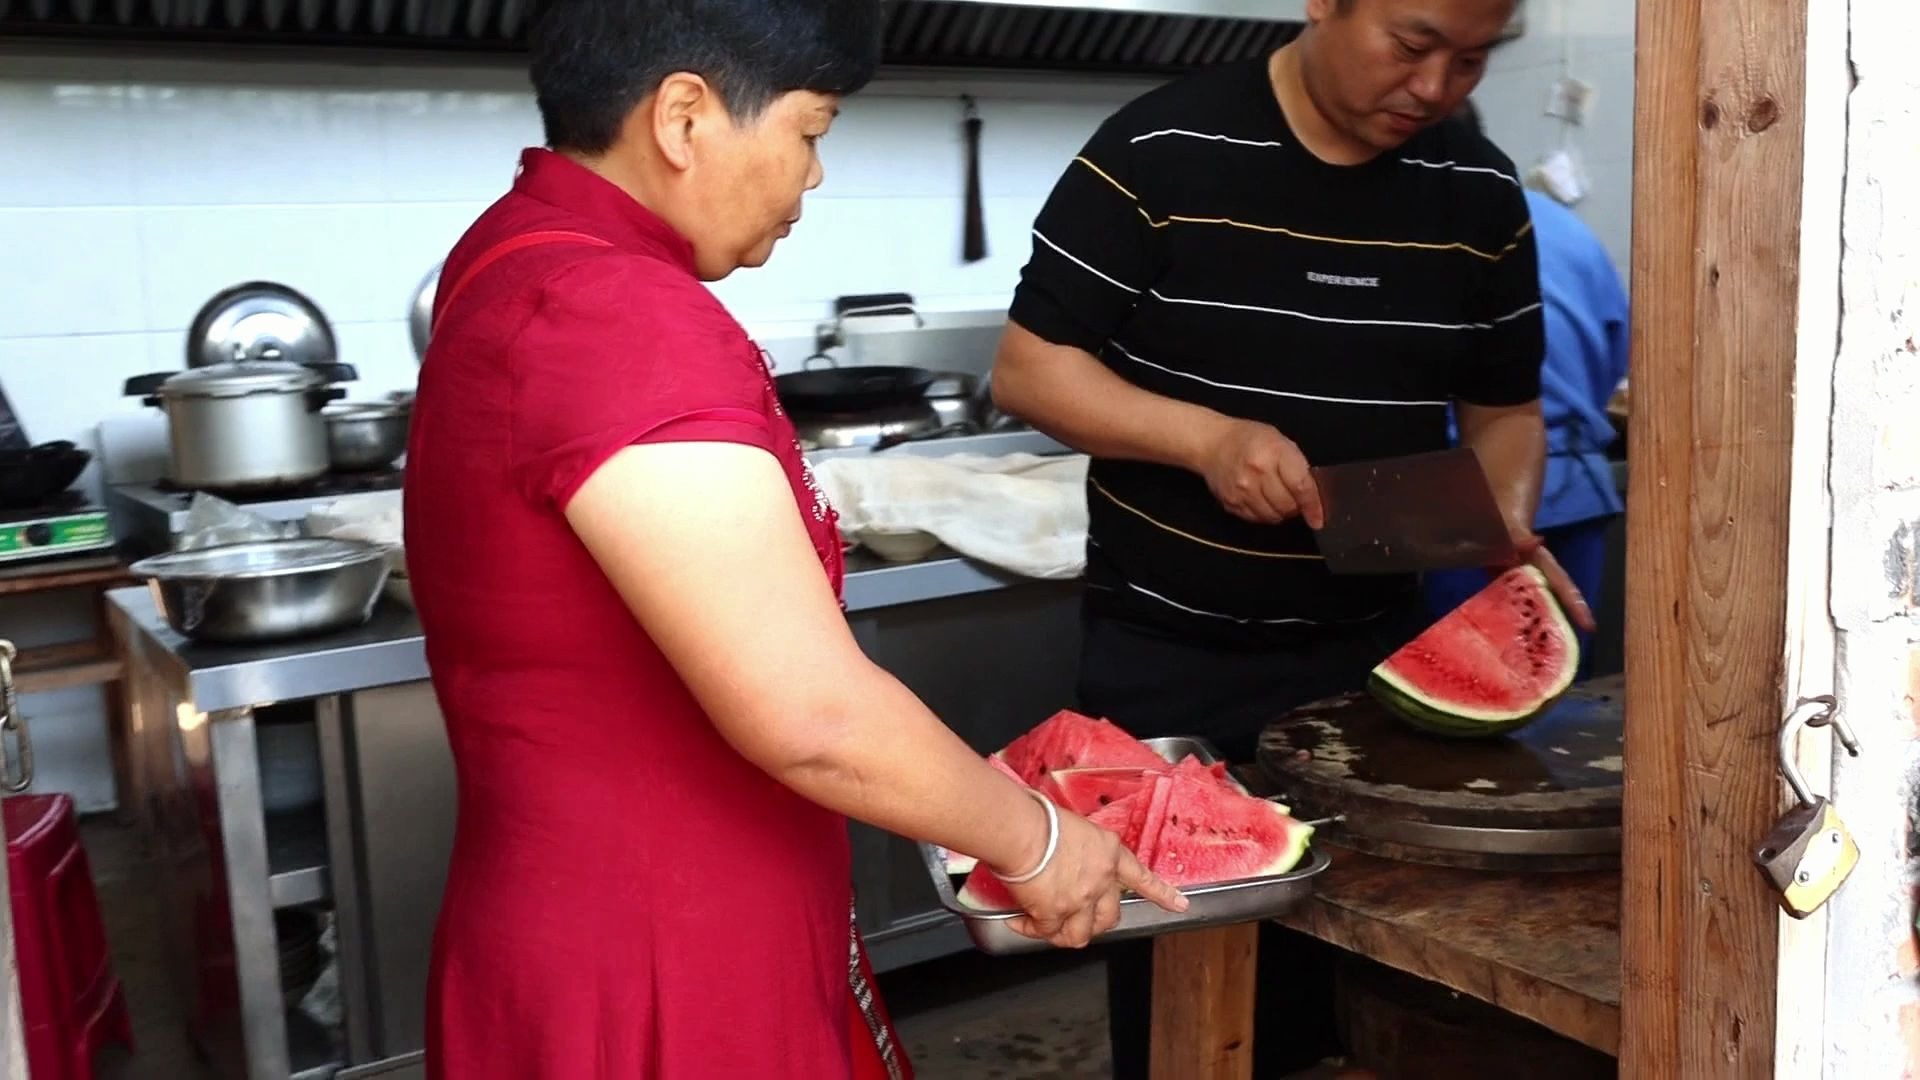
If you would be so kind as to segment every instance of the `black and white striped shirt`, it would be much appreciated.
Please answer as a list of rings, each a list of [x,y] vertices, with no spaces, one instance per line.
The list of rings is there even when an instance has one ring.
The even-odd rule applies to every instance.
[[[1032,254],[1012,305],[1011,319],[1044,339],[1085,349],[1141,388],[1272,425],[1298,443],[1310,463],[1332,464],[1445,447],[1449,401],[1511,406],[1538,398],[1544,338],[1534,245],[1527,207],[1512,162],[1485,140],[1454,124],[1435,128],[1361,166],[1329,166],[1295,143],[1271,88],[1264,59],[1204,71],[1150,92],[1113,115],[1068,166],[1035,224]],[[1089,609],[1187,637],[1250,648],[1290,640],[1314,626],[1363,622],[1413,598],[1412,577],[1329,575],[1303,522],[1258,526],[1228,514],[1198,475],[1159,465],[1100,459],[1090,469]]]

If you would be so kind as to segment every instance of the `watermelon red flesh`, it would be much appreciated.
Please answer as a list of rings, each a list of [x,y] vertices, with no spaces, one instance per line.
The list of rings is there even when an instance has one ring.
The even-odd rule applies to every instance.
[[[1059,806],[1089,817],[1141,789],[1155,772],[1135,767],[1083,768],[1056,770],[1046,774],[1038,789]]]
[[[1303,856],[1314,829],[1290,816],[1275,804],[1235,793],[1218,785],[1175,775],[1160,781],[1167,789],[1164,800],[1158,803],[1159,825],[1152,845],[1142,844],[1142,859],[1152,871],[1174,885],[1194,885],[1281,874],[1293,869]]]
[[[1165,768],[1166,761],[1146,745],[1105,719],[1097,720],[1069,710],[1062,710],[1000,751],[999,755],[1027,785],[1038,786],[1046,773],[1057,770],[1088,767],[1108,767]]]
[[[1176,770],[1152,773],[1145,786],[1097,811],[1089,820],[1117,834],[1142,863],[1176,886],[1199,885],[1287,873],[1300,863],[1314,829],[1290,817],[1281,806],[1238,793],[1214,781]],[[976,867],[957,894],[961,903],[980,910],[1006,911],[1018,908],[1008,888],[987,867]]]
[[[1047,773],[1037,787],[1058,805],[1083,815],[1090,815],[1102,808],[1139,790],[1155,775],[1169,771],[1242,794],[1247,792],[1229,773],[1224,761],[1203,766],[1196,757],[1190,755],[1174,766],[1162,761],[1155,767],[1105,767],[1062,769]]]
[[[1510,570],[1375,668],[1368,689],[1419,727],[1449,735],[1493,735],[1516,729],[1539,715],[1570,686],[1579,660],[1578,640],[1539,570],[1529,566]]]

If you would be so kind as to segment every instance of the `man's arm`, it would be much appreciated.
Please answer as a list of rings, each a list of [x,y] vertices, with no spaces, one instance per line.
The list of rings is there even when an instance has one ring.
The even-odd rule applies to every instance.
[[[1307,463],[1296,445],[1273,427],[1147,391],[1126,381],[1094,356],[1078,347],[1052,343],[1010,320],[997,355],[990,386],[997,406],[1067,445],[1097,457],[1142,461],[1185,469],[1202,476],[1227,510],[1249,521],[1272,524],[1300,514],[1315,529],[1323,523],[1322,507]]]
[[[1590,606],[1571,579],[1533,530],[1544,474],[1546,451],[1545,425],[1539,400],[1512,406],[1484,406],[1457,402],[1457,414],[1462,444],[1472,448],[1478,456],[1497,501],[1524,560],[1541,570],[1574,624],[1590,633],[1597,627]]]
[[[1545,425],[1540,400],[1512,406],[1484,406],[1461,402],[1455,404],[1462,445],[1475,449],[1508,526],[1514,537],[1531,537],[1541,495],[1546,455]]]
[[[1206,450],[1228,418],[1208,408],[1159,395],[1129,383],[1094,356],[1078,347],[1053,343],[1010,321],[997,352],[991,383],[994,404],[1062,442],[1093,456],[1147,462],[1198,471]]]

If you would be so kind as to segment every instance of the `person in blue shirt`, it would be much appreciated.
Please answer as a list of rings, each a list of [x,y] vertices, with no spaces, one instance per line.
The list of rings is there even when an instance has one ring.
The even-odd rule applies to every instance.
[[[1606,532],[1611,518],[1624,510],[1605,452],[1617,435],[1604,407],[1628,370],[1628,301],[1621,279],[1602,243],[1574,212],[1547,195],[1529,189],[1525,194],[1534,225],[1546,331],[1546,352],[1542,372],[1542,405],[1547,428],[1548,456],[1535,528],[1585,597],[1599,597],[1604,572]],[[1437,619],[1486,586],[1486,573],[1469,570],[1429,573],[1424,581],[1429,608]],[[1581,677],[1591,672],[1591,637],[1581,632]],[[1469,101],[1455,118],[1482,131],[1478,114]]]

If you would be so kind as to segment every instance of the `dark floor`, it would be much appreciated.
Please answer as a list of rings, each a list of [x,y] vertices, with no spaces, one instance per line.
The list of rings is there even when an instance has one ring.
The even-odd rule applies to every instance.
[[[1105,1080],[1111,1073],[1107,1042],[1104,967],[1085,954],[1047,953],[1025,958],[996,958],[966,953],[881,976],[881,988],[920,1080]],[[214,1074],[199,1060],[184,1030],[184,1005],[172,987],[146,856],[134,832],[105,819],[91,819],[82,826],[118,975],[122,979],[132,1016],[138,1053],[109,1048],[99,1062],[98,1080],[212,1080]],[[1330,1069],[1294,1080],[1338,1074]]]
[[[131,1054],[116,1046],[103,1051],[97,1064],[97,1080],[211,1080],[213,1074],[202,1065],[185,1033],[183,1005],[169,979],[160,919],[146,857],[136,833],[101,817],[82,822],[82,835],[92,869],[116,971],[127,997],[137,1051]]]

